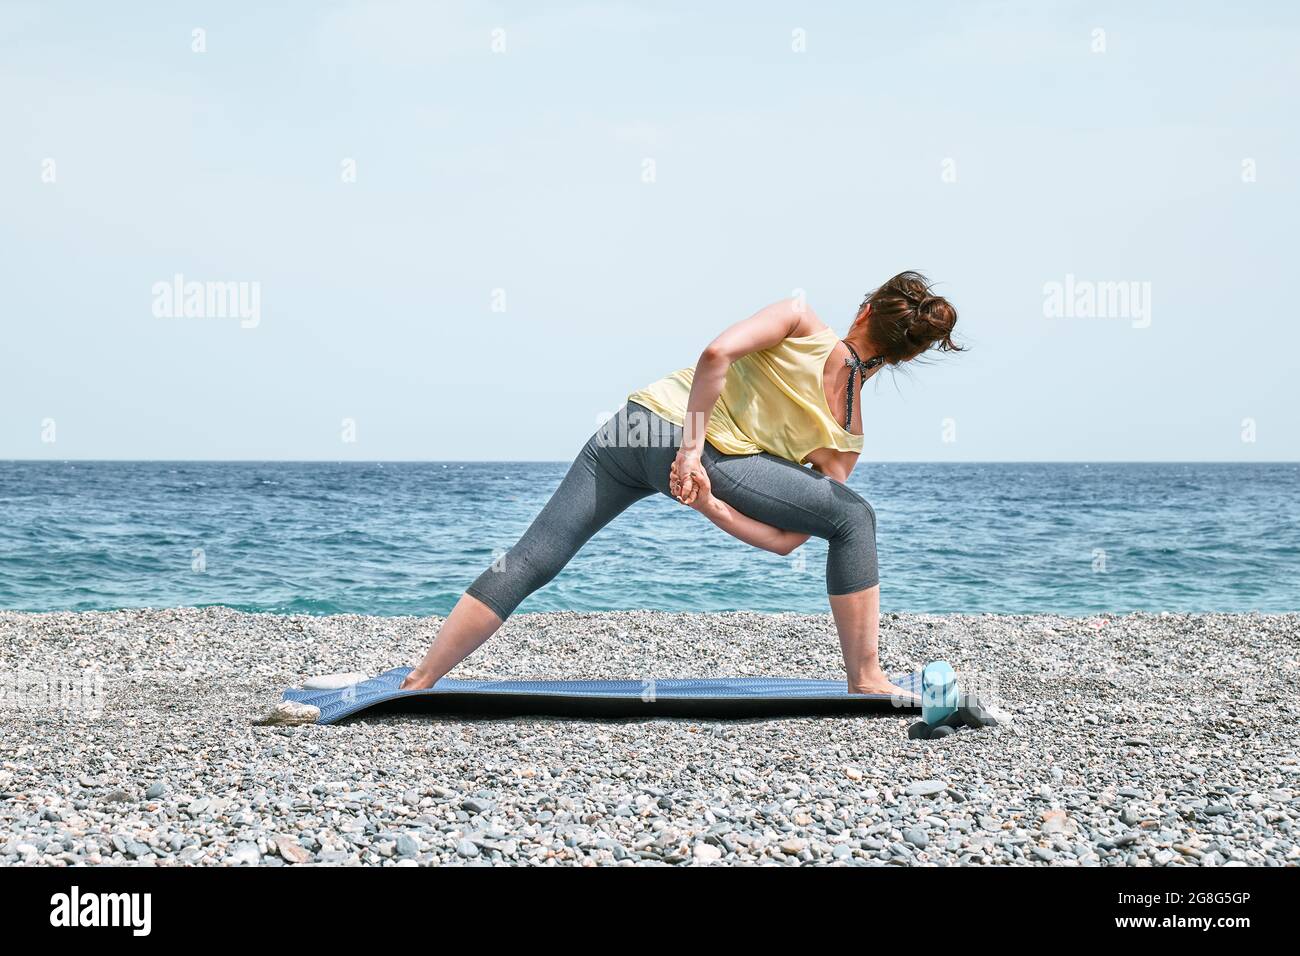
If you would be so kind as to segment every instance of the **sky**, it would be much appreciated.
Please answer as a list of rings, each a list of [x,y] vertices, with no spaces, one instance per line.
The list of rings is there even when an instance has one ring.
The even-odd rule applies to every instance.
[[[1293,235],[1300,209],[1300,16],[1294,3],[788,2],[465,3],[410,0],[257,4],[148,2],[120,5],[5,0],[0,6],[0,459],[567,460],[628,393],[694,360],[716,332],[773,301],[797,294],[842,335],[868,291],[902,269],[922,270],[961,313],[955,336],[969,351],[875,379],[864,396],[865,460],[1295,460],[1300,457]]]

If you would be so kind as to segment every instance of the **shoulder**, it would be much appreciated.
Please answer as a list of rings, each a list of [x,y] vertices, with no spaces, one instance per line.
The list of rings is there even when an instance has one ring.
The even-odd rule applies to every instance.
[[[806,337],[831,329],[828,325],[819,317],[811,305],[801,298],[791,298],[784,303],[795,316],[795,327],[790,337]]]

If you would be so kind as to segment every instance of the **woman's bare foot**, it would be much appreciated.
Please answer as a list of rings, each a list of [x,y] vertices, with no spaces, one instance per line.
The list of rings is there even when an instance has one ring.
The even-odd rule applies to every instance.
[[[411,670],[409,674],[405,677],[399,687],[399,690],[420,690],[427,689],[433,685],[436,681],[430,680],[417,668]]]
[[[887,695],[913,701],[919,701],[919,696],[892,683],[883,672],[879,671],[849,684],[849,693],[856,694],[870,694]]]

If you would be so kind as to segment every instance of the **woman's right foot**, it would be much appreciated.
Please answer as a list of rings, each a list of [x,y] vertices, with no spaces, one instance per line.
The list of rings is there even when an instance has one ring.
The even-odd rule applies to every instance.
[[[399,690],[421,690],[430,688],[436,682],[430,680],[417,669],[412,669],[399,686]]]

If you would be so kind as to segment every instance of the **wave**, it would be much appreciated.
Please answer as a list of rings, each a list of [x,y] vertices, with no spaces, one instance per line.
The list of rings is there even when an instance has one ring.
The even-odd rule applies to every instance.
[[[568,464],[430,463],[76,463],[0,462],[0,607],[22,611],[215,604],[271,613],[446,614],[469,582],[518,539],[561,479]],[[1094,614],[1100,611],[1294,611],[1300,608],[1300,525],[1291,513],[1300,492],[1300,467],[1282,465],[948,464],[865,464],[849,483],[877,508],[883,601],[889,611]],[[756,551],[717,532],[693,512],[653,498],[634,506],[594,537],[552,584],[529,599],[521,610],[597,610],[627,608],[825,612],[825,542],[814,539],[787,559]]]

